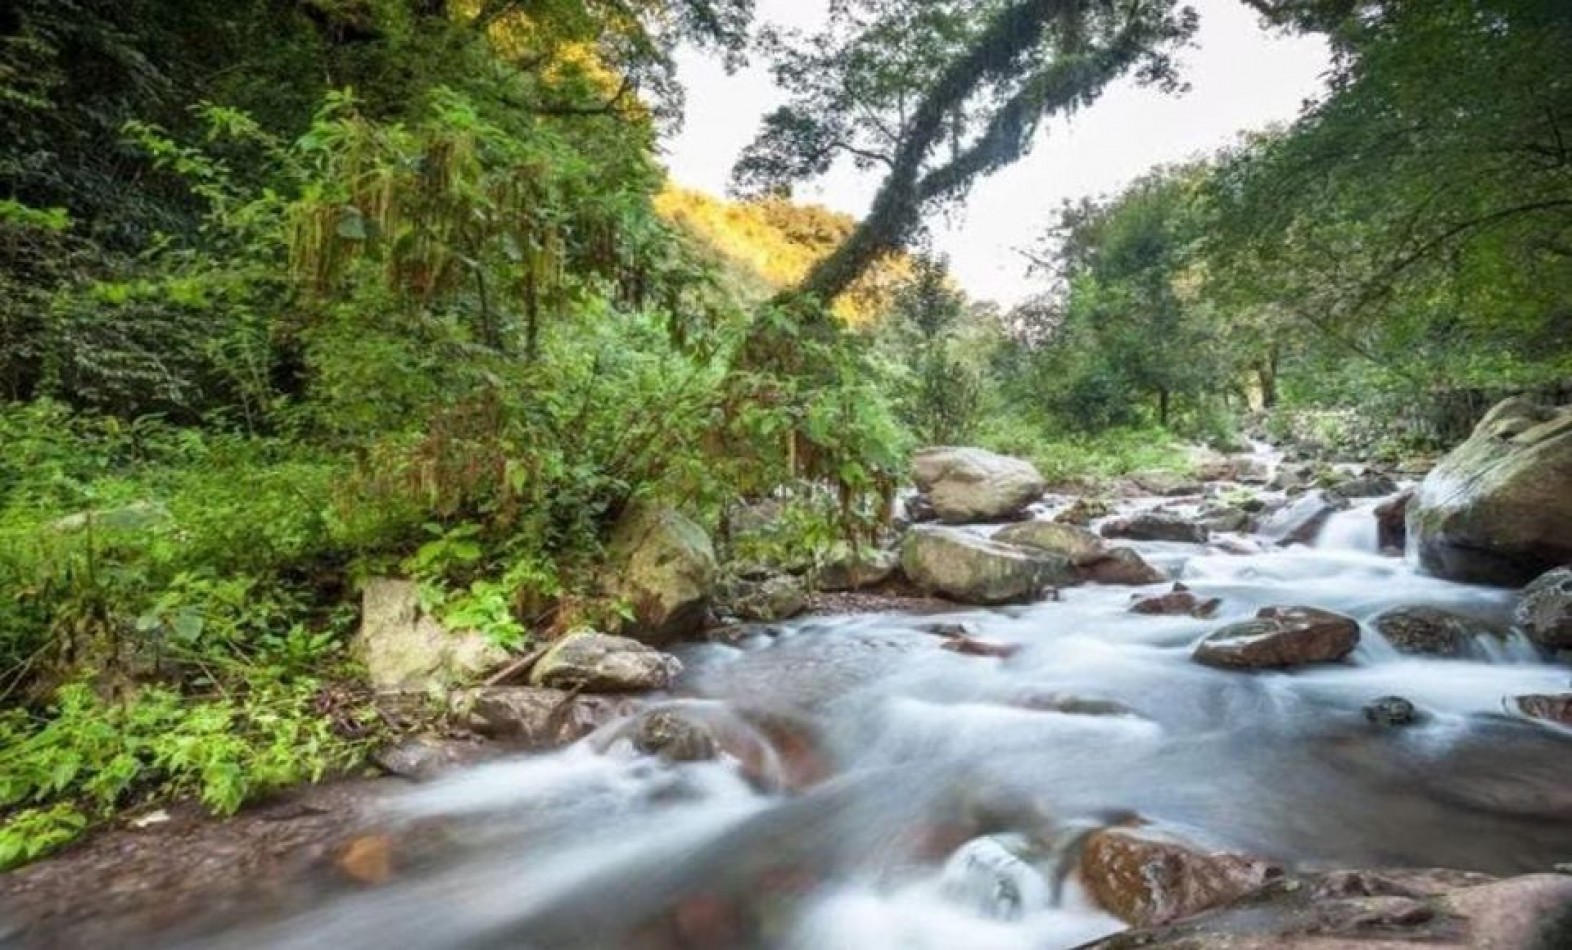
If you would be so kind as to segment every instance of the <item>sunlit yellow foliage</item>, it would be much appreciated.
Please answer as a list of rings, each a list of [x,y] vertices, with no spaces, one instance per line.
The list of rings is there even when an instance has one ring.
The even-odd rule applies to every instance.
[[[798,205],[779,198],[737,203],[669,184],[656,199],[656,208],[661,215],[703,242],[740,272],[743,285],[760,300],[799,281],[809,269],[849,236],[857,223],[853,217],[816,205]],[[879,264],[833,305],[835,313],[851,327],[868,326],[887,310],[895,289],[911,272],[910,260],[898,255]]]

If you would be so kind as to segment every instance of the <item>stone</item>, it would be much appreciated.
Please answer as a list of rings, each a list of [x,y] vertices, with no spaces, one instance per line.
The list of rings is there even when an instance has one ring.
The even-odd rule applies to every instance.
[[[1286,506],[1266,518],[1258,529],[1260,535],[1281,545],[1312,543],[1333,514],[1348,508],[1348,502],[1343,498],[1325,491],[1318,490],[1305,493]]]
[[[864,549],[853,551],[848,545],[839,549],[830,557],[819,571],[817,578],[817,589],[827,592],[844,592],[879,586],[891,580],[899,569],[899,554],[893,550],[875,549]]]
[[[1048,552],[1064,558],[1077,567],[1084,566],[1107,556],[1108,547],[1101,537],[1087,529],[1071,524],[1039,520],[1033,520],[1006,527],[992,536],[995,541]]]
[[[555,642],[534,666],[530,679],[531,685],[545,688],[594,692],[641,692],[667,688],[683,667],[677,659],[632,639],[587,631],[571,632]]]
[[[1095,832],[1084,842],[1078,875],[1094,901],[1106,911],[1134,926],[1151,926],[1171,922],[1228,903],[1282,875],[1283,869],[1270,861],[1207,846],[1176,829],[1149,825],[1134,827],[1114,827]]]
[[[494,751],[487,743],[425,736],[415,736],[400,740],[377,750],[371,757],[372,762],[388,774],[418,782],[429,781],[484,761],[493,755]]]
[[[1382,613],[1371,621],[1371,626],[1397,650],[1404,653],[1455,657],[1470,653],[1478,636],[1492,634],[1482,624],[1469,618],[1426,605],[1396,608]]]
[[[1206,637],[1195,649],[1193,658],[1204,665],[1236,669],[1278,669],[1318,663],[1339,662],[1352,653],[1359,641],[1359,624],[1351,618],[1313,607],[1267,607],[1258,612],[1256,619],[1228,625]]]
[[[977,448],[955,447],[935,447],[920,451],[913,458],[913,481],[930,500],[941,521],[952,524],[1006,520],[1016,516],[1030,504],[1040,499],[1046,487],[1044,479],[1031,463]]]
[[[1236,507],[1225,505],[1204,508],[1199,515],[1199,523],[1211,532],[1237,533],[1248,533],[1254,525],[1254,520],[1250,513]]]
[[[622,634],[654,646],[665,645],[697,632],[704,623],[717,580],[716,558],[710,539],[702,528],[674,509],[641,505],[627,511],[612,529],[607,546],[606,594],[631,606],[631,615],[620,630]]]
[[[1402,697],[1388,696],[1373,701],[1362,708],[1366,719],[1376,725],[1386,727],[1400,727],[1416,724],[1420,719],[1420,714],[1412,702]]]
[[[1182,584],[1175,584],[1173,590],[1164,594],[1136,598],[1129,609],[1133,613],[1158,616],[1173,616],[1186,615],[1201,619],[1206,619],[1214,616],[1221,605],[1221,600],[1217,598],[1200,599]]]
[[[1047,909],[1051,904],[1051,893],[1048,883],[1038,871],[1022,857],[1029,846],[1022,835],[999,835],[974,839],[957,850],[945,864],[941,878],[941,890],[948,899],[960,904],[985,917],[998,920],[1016,920],[1029,914]]]
[[[1345,499],[1358,499],[1384,497],[1398,493],[1401,487],[1389,476],[1379,472],[1367,472],[1337,483],[1330,491]]]
[[[371,834],[357,837],[351,840],[344,846],[335,862],[340,871],[352,881],[365,885],[380,885],[390,880],[394,873],[394,844],[392,838],[383,834]]]
[[[1553,410],[1518,398],[1499,403],[1479,423],[1470,438],[1442,459],[1423,481],[1408,512],[1407,529],[1421,568],[1437,576],[1454,581],[1509,586],[1523,585],[1545,572],[1572,562],[1572,443],[1572,406]]]
[[[1512,702],[1522,714],[1531,718],[1539,719],[1567,726],[1572,726],[1572,693],[1553,695],[1528,695],[1515,697]]]
[[[455,717],[481,736],[533,749],[549,749],[576,742],[607,723],[632,713],[636,707],[629,701],[600,696],[580,695],[561,689],[514,686],[493,686],[463,691],[455,695],[451,705]]]
[[[1029,692],[1014,699],[1010,704],[1016,708],[1044,712],[1053,712],[1071,715],[1100,716],[1137,716],[1136,711],[1126,704],[1115,700],[1055,692],[1043,694]]]
[[[1174,497],[1200,494],[1204,487],[1194,478],[1167,470],[1152,470],[1129,474],[1126,479],[1139,491],[1159,496]]]
[[[669,762],[693,762],[713,760],[720,755],[720,747],[715,737],[707,727],[672,710],[655,710],[641,717],[635,727],[632,738],[634,747],[643,754],[656,755]]]
[[[392,578],[373,578],[365,583],[362,593],[362,621],[353,641],[353,652],[366,668],[371,685],[377,692],[442,692],[467,683],[507,660],[507,651],[476,631],[449,631],[419,606],[418,587],[414,581]]]
[[[1406,521],[1408,509],[1414,497],[1414,491],[1405,491],[1375,507],[1373,511],[1378,523],[1378,545],[1382,550],[1405,551],[1407,543],[1407,532]]]
[[[992,605],[1029,602],[1040,597],[1047,588],[1072,580],[1069,562],[1062,557],[1001,543],[954,528],[938,526],[917,526],[908,531],[901,545],[901,564],[906,577],[921,590],[962,603]]]
[[[1059,523],[1081,526],[1089,526],[1092,521],[1113,514],[1114,507],[1106,500],[1084,497],[1079,497],[1066,508],[1055,516],[1054,520]]]
[[[1019,644],[1010,644],[987,640],[962,633],[945,636],[940,649],[967,656],[1002,659],[1008,659],[1018,654],[1022,648]]]
[[[743,621],[770,623],[786,620],[801,614],[807,609],[808,593],[802,580],[790,574],[779,574],[759,579],[735,579],[723,585],[719,594],[720,612]]]
[[[1107,585],[1142,586],[1169,581],[1167,574],[1147,562],[1134,550],[1124,547],[1117,547],[1109,550],[1106,556],[1082,567],[1079,572],[1082,578],[1093,583]]]
[[[1208,540],[1210,533],[1205,527],[1168,512],[1148,511],[1130,517],[1107,522],[1100,530],[1104,538],[1144,541],[1161,541],[1203,544]]]
[[[1550,571],[1533,580],[1521,593],[1514,610],[1514,621],[1534,643],[1548,650],[1572,649],[1572,567],[1562,567]]]

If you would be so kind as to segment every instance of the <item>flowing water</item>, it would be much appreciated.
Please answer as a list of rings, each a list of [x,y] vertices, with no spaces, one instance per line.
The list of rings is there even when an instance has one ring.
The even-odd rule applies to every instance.
[[[441,831],[427,859],[380,889],[325,898],[304,912],[203,938],[199,945],[335,948],[780,946],[794,948],[1048,948],[1073,946],[1121,928],[1088,903],[1071,876],[1060,893],[1051,859],[1031,869],[1001,844],[1011,832],[1090,827],[1130,812],[1190,829],[1200,837],[1300,867],[1441,866],[1504,873],[1544,869],[1572,853],[1572,734],[1504,712],[1506,696],[1566,690],[1569,672],[1513,641],[1468,660],[1401,656],[1368,627],[1349,663],[1278,673],[1223,672],[1193,663],[1189,652],[1204,633],[1270,605],[1310,604],[1367,620],[1394,606],[1432,604],[1505,628],[1511,594],[1437,581],[1377,552],[1370,504],[1333,518],[1317,545],[1242,556],[1179,543],[1134,545],[1202,596],[1223,600],[1214,620],[1130,614],[1131,588],[1086,586],[1065,590],[1062,600],[1009,609],[808,619],[756,631],[733,645],[692,645],[674,705],[693,717],[749,734],[760,754],[748,769],[734,759],[678,764],[638,755],[614,731],[557,753],[488,765],[408,793],[389,820]],[[942,649],[936,620],[1023,649],[1008,659],[969,657]],[[1420,725],[1386,730],[1365,721],[1363,705],[1395,693],[1422,710]],[[792,772],[807,755],[826,777],[802,791],[782,791]],[[684,943],[672,934],[699,932],[709,941]],[[1089,710],[1092,699],[1122,704]]]

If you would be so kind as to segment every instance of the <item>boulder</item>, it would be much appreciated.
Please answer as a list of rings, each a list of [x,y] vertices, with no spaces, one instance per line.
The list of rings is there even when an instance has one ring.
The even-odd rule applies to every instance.
[[[1359,643],[1359,624],[1351,618],[1313,607],[1267,607],[1258,612],[1256,619],[1228,625],[1206,637],[1196,648],[1193,658],[1202,664],[1222,668],[1263,669],[1286,668],[1309,664],[1337,662],[1347,657]]]
[[[770,623],[790,619],[807,610],[807,591],[803,582],[791,574],[778,574],[757,579],[735,579],[723,584],[719,597],[720,612],[743,621]]]
[[[1346,499],[1320,490],[1305,493],[1288,505],[1269,516],[1260,526],[1258,533],[1267,539],[1282,545],[1297,543],[1308,544],[1313,542],[1332,515],[1349,507]]]
[[[1046,589],[1073,580],[1069,563],[1064,557],[1001,543],[954,528],[939,526],[918,526],[909,530],[902,542],[901,566],[908,579],[924,591],[963,603],[990,605],[1029,602],[1039,597]]]
[[[1104,585],[1143,586],[1169,581],[1166,573],[1148,563],[1134,550],[1124,547],[1117,547],[1109,550],[1105,556],[1081,567],[1078,572],[1081,578],[1090,582]]]
[[[371,762],[388,774],[418,782],[429,781],[475,765],[495,757],[501,752],[496,746],[479,740],[445,739],[428,736],[409,736],[378,749],[371,756]]]
[[[1422,568],[1440,577],[1456,581],[1511,586],[1523,585],[1542,573],[1572,561],[1572,431],[1572,407],[1551,410],[1521,399],[1509,399],[1493,408],[1480,422],[1469,439],[1449,454],[1426,476],[1408,512],[1407,530]]]
[[[1389,728],[1407,726],[1417,723],[1420,719],[1420,714],[1412,702],[1404,698],[1395,696],[1387,696],[1373,701],[1363,707],[1364,716],[1370,722],[1376,725]]]
[[[692,762],[713,760],[719,756],[721,750],[717,739],[708,727],[673,710],[656,710],[641,716],[634,729],[632,738],[634,747],[643,754],[656,755],[669,762]]]
[[[1186,615],[1201,619],[1213,617],[1221,605],[1221,600],[1217,598],[1201,599],[1182,584],[1175,584],[1173,590],[1165,594],[1136,598],[1130,608],[1131,612],[1145,615],[1166,616],[1175,616]]]
[[[1400,552],[1406,549],[1407,539],[1406,517],[1415,493],[1410,489],[1376,506],[1373,511],[1378,523],[1378,545],[1383,550],[1395,550]]]
[[[1211,532],[1236,533],[1245,533],[1250,531],[1255,524],[1252,515],[1240,508],[1228,505],[1212,505],[1202,510],[1199,515],[1199,524]]]
[[[1521,593],[1514,611],[1515,622],[1533,642],[1546,649],[1555,650],[1572,649],[1572,567],[1562,567],[1550,571],[1533,580]]]
[[[536,663],[529,678],[532,686],[554,689],[614,693],[658,690],[667,687],[683,667],[677,659],[629,638],[607,635],[591,631],[578,631],[567,634],[551,646]]]
[[[1388,476],[1379,472],[1366,472],[1339,482],[1331,488],[1332,492],[1345,499],[1358,499],[1384,497],[1395,494],[1400,490],[1400,486]]]
[[[1531,718],[1539,719],[1567,726],[1572,726],[1572,693],[1552,695],[1528,695],[1515,697],[1512,702],[1521,713]]]
[[[1168,512],[1149,511],[1127,518],[1117,519],[1103,525],[1101,531],[1102,537],[1144,541],[1160,541],[1204,544],[1209,539],[1209,532],[1205,527]]]
[[[449,631],[420,607],[416,582],[392,578],[373,578],[365,583],[362,594],[362,622],[353,642],[353,651],[366,668],[371,685],[378,692],[440,692],[470,682],[480,674],[506,661],[509,653],[477,631]]]
[[[1127,480],[1140,493],[1168,497],[1175,497],[1200,494],[1204,490],[1202,485],[1194,478],[1167,470],[1154,470],[1133,473],[1127,476]]]
[[[1065,558],[1074,566],[1083,566],[1105,557],[1108,549],[1102,538],[1087,529],[1071,524],[1039,520],[1032,520],[1007,527],[992,536],[995,541],[1046,552]]]
[[[608,595],[631,606],[631,614],[620,633],[652,645],[664,645],[696,632],[704,622],[716,582],[716,560],[711,541],[702,528],[673,509],[650,506],[634,506],[618,521],[611,533],[607,549],[608,579],[606,586]]]
[[[1078,498],[1066,508],[1055,516],[1054,520],[1059,523],[1087,527],[1092,521],[1112,514],[1114,510],[1112,504],[1105,500],[1085,497]]]
[[[853,591],[880,585],[890,580],[899,569],[899,556],[895,551],[880,549],[859,549],[854,551],[849,545],[836,550],[819,571],[817,578],[817,586],[821,591],[834,592]]]
[[[519,744],[532,749],[552,748],[576,742],[604,724],[632,713],[636,707],[630,701],[598,696],[579,695],[560,689],[508,686],[478,688],[460,692],[452,699],[452,711],[456,718],[475,732],[488,738]]]
[[[1120,933],[1088,945],[1088,950],[1191,950],[1214,947],[1235,950],[1377,950],[1465,950],[1472,947],[1517,950],[1572,946],[1572,919],[1565,910],[1572,902],[1572,875],[1537,874],[1501,880],[1483,874],[1446,870],[1396,870],[1388,871],[1344,871],[1277,877],[1223,906],[1183,920]]]
[[[925,493],[942,521],[952,524],[1008,520],[1042,497],[1045,487],[1044,480],[1032,463],[975,448],[938,447],[921,450],[913,458],[913,479],[918,488]]]
[[[1151,926],[1171,922],[1230,902],[1283,874],[1282,868],[1268,861],[1207,846],[1177,830],[1148,825],[1136,827],[1114,827],[1093,833],[1085,842],[1079,868],[1080,879],[1095,902],[1105,910],[1133,926]]]
[[[1443,656],[1459,656],[1469,653],[1479,635],[1491,635],[1490,631],[1477,621],[1433,607],[1416,606],[1397,608],[1384,612],[1371,621],[1371,625],[1397,650],[1404,653]]]

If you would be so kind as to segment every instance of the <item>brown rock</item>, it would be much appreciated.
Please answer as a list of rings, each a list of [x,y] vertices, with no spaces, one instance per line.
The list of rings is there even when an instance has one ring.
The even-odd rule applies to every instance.
[[[1104,524],[1100,531],[1104,538],[1119,538],[1140,541],[1158,541],[1204,543],[1208,540],[1210,534],[1207,528],[1167,512],[1149,511],[1127,518],[1118,519]]]
[[[355,882],[368,885],[381,885],[392,878],[394,869],[393,858],[393,841],[388,835],[374,834],[355,838],[346,844],[335,863],[340,871]]]
[[[1120,547],[1111,549],[1105,557],[1080,568],[1080,574],[1085,580],[1095,583],[1108,585],[1143,586],[1168,581],[1168,575],[1151,565],[1132,549]]]
[[[962,633],[947,635],[941,645],[942,649],[964,655],[977,657],[1006,659],[1014,656],[1020,652],[1021,648],[1020,644],[1008,644],[982,639]]]
[[[1375,507],[1374,512],[1378,525],[1378,544],[1381,549],[1388,550],[1402,551],[1406,548],[1407,536],[1407,527],[1406,522],[1408,509],[1414,497],[1414,491],[1408,490]]]
[[[1520,712],[1529,717],[1557,723],[1563,725],[1572,726],[1572,693],[1555,695],[1528,695],[1516,697],[1513,702]]]
[[[1105,517],[1113,513],[1113,506],[1105,500],[1084,497],[1080,497],[1055,517],[1055,522],[1085,527],[1098,518]]]
[[[1469,652],[1477,636],[1488,633],[1482,624],[1469,618],[1429,606],[1400,607],[1385,612],[1373,619],[1372,626],[1401,653],[1458,656]]]
[[[1135,926],[1150,926],[1174,921],[1229,902],[1282,874],[1282,868],[1265,860],[1206,847],[1179,834],[1152,826],[1129,828],[1112,828],[1094,833],[1085,843],[1079,868],[1081,879],[1095,901],[1107,911]]]
[[[1131,612],[1148,615],[1167,616],[1187,615],[1202,619],[1213,617],[1222,603],[1218,598],[1201,599],[1182,584],[1175,584],[1174,589],[1164,594],[1137,598],[1130,607]]]
[[[1193,658],[1202,664],[1225,668],[1268,669],[1340,661],[1353,651],[1359,641],[1359,626],[1353,619],[1314,607],[1268,607],[1261,610],[1255,619],[1229,625],[1211,634],[1197,646]]]

